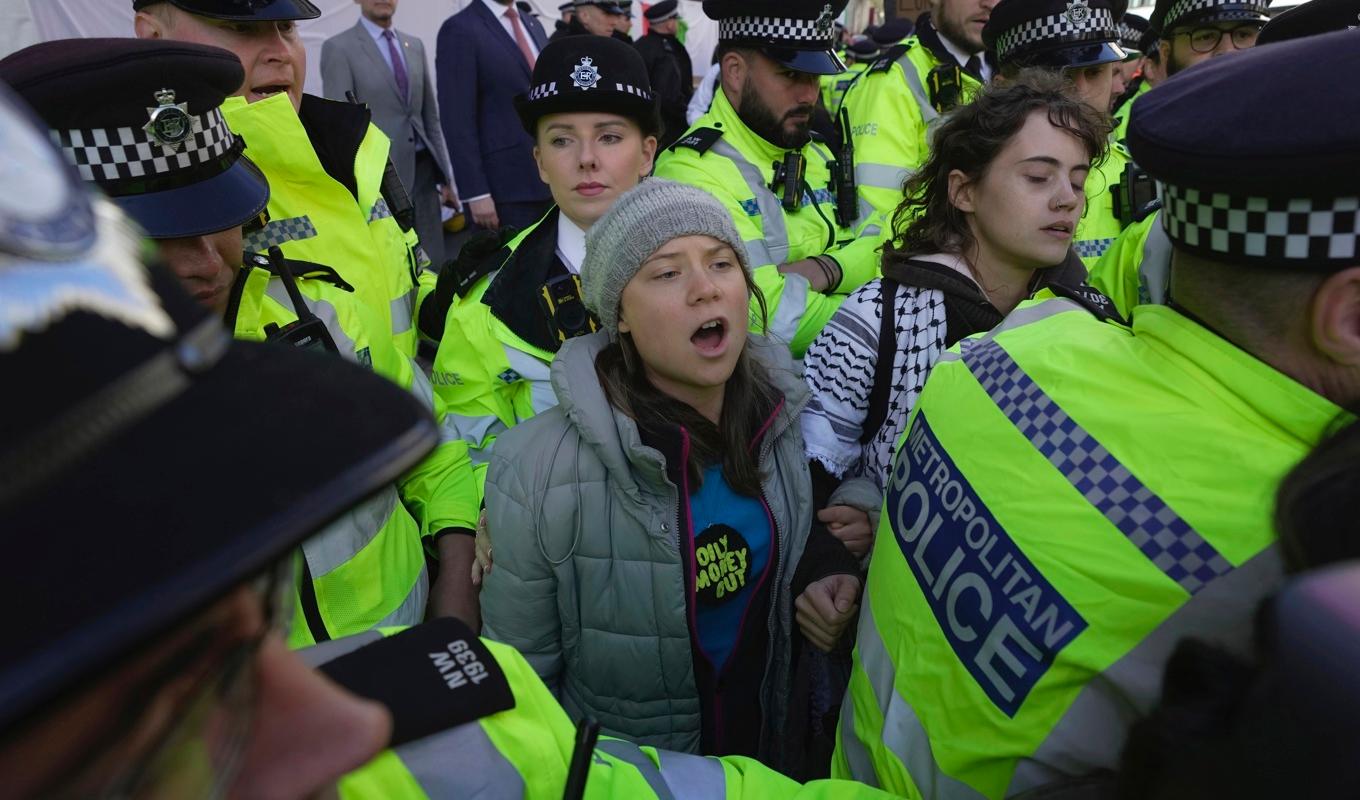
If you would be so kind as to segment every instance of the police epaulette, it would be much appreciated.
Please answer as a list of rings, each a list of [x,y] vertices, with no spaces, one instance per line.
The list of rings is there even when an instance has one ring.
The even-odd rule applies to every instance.
[[[468,626],[455,618],[439,618],[365,646],[319,666],[320,671],[349,691],[386,706],[394,719],[391,747],[424,738],[515,707],[515,700],[507,678],[489,650]]]
[[[1070,286],[1055,282],[1048,283],[1048,288],[1056,294],[1077,303],[1103,322],[1114,322],[1127,328],[1129,324],[1120,314],[1112,300],[1099,290],[1085,283],[1075,286]]]
[[[721,129],[708,127],[701,127],[689,131],[671,146],[671,151],[682,147],[695,150],[702,155],[721,139],[724,133]]]
[[[893,46],[886,51],[871,65],[867,71],[871,73],[887,71],[904,55],[911,49],[912,44],[908,42],[904,42]]]

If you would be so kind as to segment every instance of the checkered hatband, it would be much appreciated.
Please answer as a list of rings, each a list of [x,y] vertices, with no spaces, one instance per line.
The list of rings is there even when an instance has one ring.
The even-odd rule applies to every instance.
[[[1141,39],[1145,33],[1121,20],[1118,24],[1117,33],[1120,44],[1127,50],[1135,51],[1140,49]]]
[[[1092,8],[1080,15],[1066,12],[1030,20],[999,35],[996,40],[996,54],[999,62],[1005,62],[1018,52],[1038,42],[1051,43],[1057,42],[1116,41],[1118,37],[1116,23],[1113,15],[1107,8]]]
[[[834,45],[834,27],[818,19],[804,19],[751,16],[741,16],[721,20],[719,24],[719,39],[725,41],[748,41],[786,43],[790,45],[811,45],[830,48]]]
[[[1360,257],[1360,196],[1314,199],[1303,198],[1283,199],[1213,193],[1163,184],[1163,223],[1171,240],[1193,252],[1240,261],[1267,264],[1294,262],[1331,266],[1336,262],[1355,263]]]
[[[110,195],[131,194],[162,190],[200,181],[221,173],[233,164],[244,148],[244,142],[230,130],[219,108],[190,118],[190,135],[177,146],[163,145],[142,128],[130,126],[107,129],[83,129],[54,131],[54,139],[69,161],[74,164],[83,179],[99,183]]]
[[[534,86],[527,95],[527,100],[532,101],[539,100],[559,94],[556,81]]]
[[[1221,12],[1229,19],[1235,14],[1242,17],[1255,16],[1263,18],[1268,15],[1268,0],[1177,0],[1168,10],[1162,22],[1162,32],[1168,31],[1180,24],[1186,17],[1213,18],[1217,15],[1207,12]]]
[[[530,102],[539,101],[565,94],[559,89],[557,81],[536,85],[526,94],[526,100]],[[647,101],[652,101],[652,93],[640,87],[622,83],[616,82],[612,86],[615,92],[631,95]],[[606,84],[592,84],[591,91],[591,96],[598,96],[600,88],[603,88]],[[567,87],[566,92],[580,94],[588,90],[580,87]]]

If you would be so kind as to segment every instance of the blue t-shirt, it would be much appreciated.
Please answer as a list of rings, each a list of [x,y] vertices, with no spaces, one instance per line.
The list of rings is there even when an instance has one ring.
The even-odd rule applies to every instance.
[[[717,672],[721,672],[736,646],[751,600],[769,565],[772,534],[772,521],[763,500],[738,494],[727,485],[719,465],[704,469],[702,487],[689,496],[690,521],[693,550],[695,615],[699,645]]]

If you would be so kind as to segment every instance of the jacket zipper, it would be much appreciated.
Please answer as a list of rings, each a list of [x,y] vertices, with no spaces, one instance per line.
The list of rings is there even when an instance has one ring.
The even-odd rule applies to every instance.
[[[759,700],[763,723],[769,720],[768,700],[769,682],[775,651],[776,616],[780,605],[780,594],[783,590],[782,579],[785,563],[781,550],[781,533],[778,522],[769,503],[765,488],[762,481],[761,499],[767,510],[774,534],[774,546],[773,555],[776,559],[774,581],[771,587],[771,599],[767,622],[767,657],[761,684]],[[763,435],[758,465],[766,464],[776,438],[784,432],[783,428],[775,432],[773,421]],[[767,754],[767,724],[762,724],[757,751],[764,758]],[[808,401],[804,400],[795,406],[787,408],[795,425]],[[784,401],[780,401],[773,414],[778,415],[784,408]],[[791,631],[791,637],[796,634]]]

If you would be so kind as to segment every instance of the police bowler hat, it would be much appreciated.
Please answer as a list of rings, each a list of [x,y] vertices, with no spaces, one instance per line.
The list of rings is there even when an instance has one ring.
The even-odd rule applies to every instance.
[[[530,92],[514,97],[514,107],[526,131],[536,137],[538,120],[549,114],[589,112],[617,113],[635,120],[645,133],[655,133],[660,127],[656,103],[645,64],[641,56],[631,44],[612,37],[600,36],[569,36],[548,44],[539,55],[532,74]]]
[[[267,205],[270,190],[263,174],[243,155],[244,141],[230,130],[220,109],[223,99],[239,90],[245,73],[237,57],[225,49],[183,42],[116,38],[58,40],[31,46],[0,61],[0,75],[46,122],[65,155],[86,180],[97,184],[154,238],[181,238],[209,234],[235,227],[258,217]]]
[[[233,342],[221,323],[186,295],[166,270],[144,267],[142,242],[117,206],[89,192],[10,92],[0,85],[0,169],[10,180],[0,201],[0,368],[8,390],[0,394],[0,543],[11,566],[0,586],[0,601],[15,609],[0,647],[0,733],[7,733],[69,692],[86,688],[123,658],[276,563],[303,539],[410,468],[434,445],[438,433],[428,412],[409,393],[356,365],[279,345]]]

